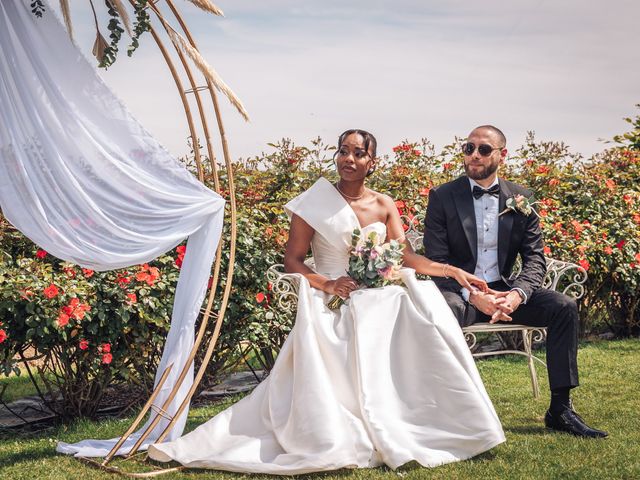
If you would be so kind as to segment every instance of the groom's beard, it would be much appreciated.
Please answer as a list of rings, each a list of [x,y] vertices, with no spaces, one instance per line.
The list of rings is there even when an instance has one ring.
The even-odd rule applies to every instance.
[[[481,168],[476,167],[473,171],[465,162],[464,166],[465,172],[468,177],[474,180],[483,180],[488,178],[496,172],[499,166],[499,162],[495,162]]]

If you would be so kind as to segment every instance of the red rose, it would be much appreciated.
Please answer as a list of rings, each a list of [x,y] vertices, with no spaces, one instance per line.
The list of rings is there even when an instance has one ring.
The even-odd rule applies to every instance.
[[[90,311],[90,306],[87,304],[79,304],[77,308],[75,308],[72,317],[78,320],[82,320],[84,317],[86,312]]]
[[[256,294],[255,300],[256,298],[257,303],[261,303],[265,300],[265,296],[264,293],[260,292],[261,293]]]
[[[615,246],[620,250],[623,248],[626,243],[626,240],[622,239],[624,240],[620,240]]]
[[[112,358],[113,358],[111,353],[106,353],[102,355],[102,363],[105,364],[109,364],[112,362]]]
[[[82,271],[85,277],[88,278],[92,277],[94,274],[95,273],[94,270],[82,268]]]
[[[613,253],[613,249],[609,246],[606,246],[603,250],[605,254],[610,255]]]
[[[36,253],[36,257],[40,259],[42,259],[46,257],[47,253],[45,250],[39,249],[38,249]]]
[[[63,270],[68,277],[71,278],[75,278],[76,274],[76,272],[74,268],[72,267],[67,267],[63,269]]]
[[[177,247],[176,248],[176,252],[179,254],[184,254],[186,251],[186,247],[185,245],[181,245]]]
[[[0,343],[2,343],[6,340],[7,336],[6,331],[4,329],[0,329]]]
[[[66,326],[69,322],[70,317],[66,314],[62,312],[60,312],[56,320],[56,323],[59,328]]]
[[[640,253],[636,253],[634,257],[636,261],[640,262]]]
[[[111,351],[111,347],[110,343],[103,343],[100,347],[100,351],[103,353],[110,353]]]
[[[127,293],[128,301],[130,304],[134,304],[137,303],[137,295],[134,293]]]
[[[551,250],[550,247],[546,246],[545,246],[543,250],[543,251],[545,255],[549,255],[551,254]]]
[[[59,294],[59,291],[56,285],[50,283],[49,287],[45,288],[43,291],[44,295],[48,298],[51,299],[55,297]]]
[[[122,275],[123,274],[118,274],[116,281],[120,286],[122,288],[126,288],[126,285],[130,283],[131,281],[131,277]],[[128,272],[125,273],[128,275]]]
[[[140,271],[136,275],[136,280],[146,282],[149,286],[153,286],[156,280],[160,277],[160,273],[158,267],[151,267],[147,264],[143,264],[145,265],[140,266]]]
[[[448,163],[443,163],[443,170],[446,171],[452,168],[453,167],[453,163],[447,162]]]
[[[89,344],[88,340],[84,339],[81,339],[79,343],[79,348],[82,350],[87,350],[89,346]]]
[[[420,189],[418,193],[422,196],[428,196],[430,191],[430,188],[426,187],[421,189]]]
[[[583,268],[584,270],[588,270],[590,266],[589,262],[587,260],[583,259],[582,259],[578,261],[579,266]]]

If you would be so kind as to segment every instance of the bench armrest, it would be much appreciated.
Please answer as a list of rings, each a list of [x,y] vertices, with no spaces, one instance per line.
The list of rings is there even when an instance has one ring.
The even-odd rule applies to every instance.
[[[300,280],[300,274],[290,274],[285,272],[283,264],[275,264],[267,269],[266,275],[269,282],[271,283],[273,295],[277,300],[278,307],[288,313],[295,314],[297,309],[298,293],[298,288]]]

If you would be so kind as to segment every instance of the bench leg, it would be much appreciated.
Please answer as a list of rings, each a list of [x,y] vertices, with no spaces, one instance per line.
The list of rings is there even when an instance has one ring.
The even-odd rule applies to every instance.
[[[532,338],[533,332],[528,329],[524,329],[522,332],[523,343],[525,352],[527,356],[528,364],[529,369],[531,378],[533,393],[534,398],[538,398],[540,393],[539,388],[536,370],[534,360],[532,352]]]

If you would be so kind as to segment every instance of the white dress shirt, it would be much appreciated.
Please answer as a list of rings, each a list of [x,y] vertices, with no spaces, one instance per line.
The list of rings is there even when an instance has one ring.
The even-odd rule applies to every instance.
[[[477,239],[477,261],[474,275],[484,280],[488,283],[498,281],[502,279],[499,268],[498,261],[498,252],[499,198],[490,194],[485,194],[477,199],[474,196],[473,200],[476,223]],[[469,177],[470,187],[472,191],[474,186],[484,189],[488,189],[499,184],[497,176],[492,184],[486,187],[483,187]],[[469,292],[465,287],[461,291],[464,300],[469,301]],[[525,304],[527,299],[524,293],[520,288],[513,289],[518,291]]]

